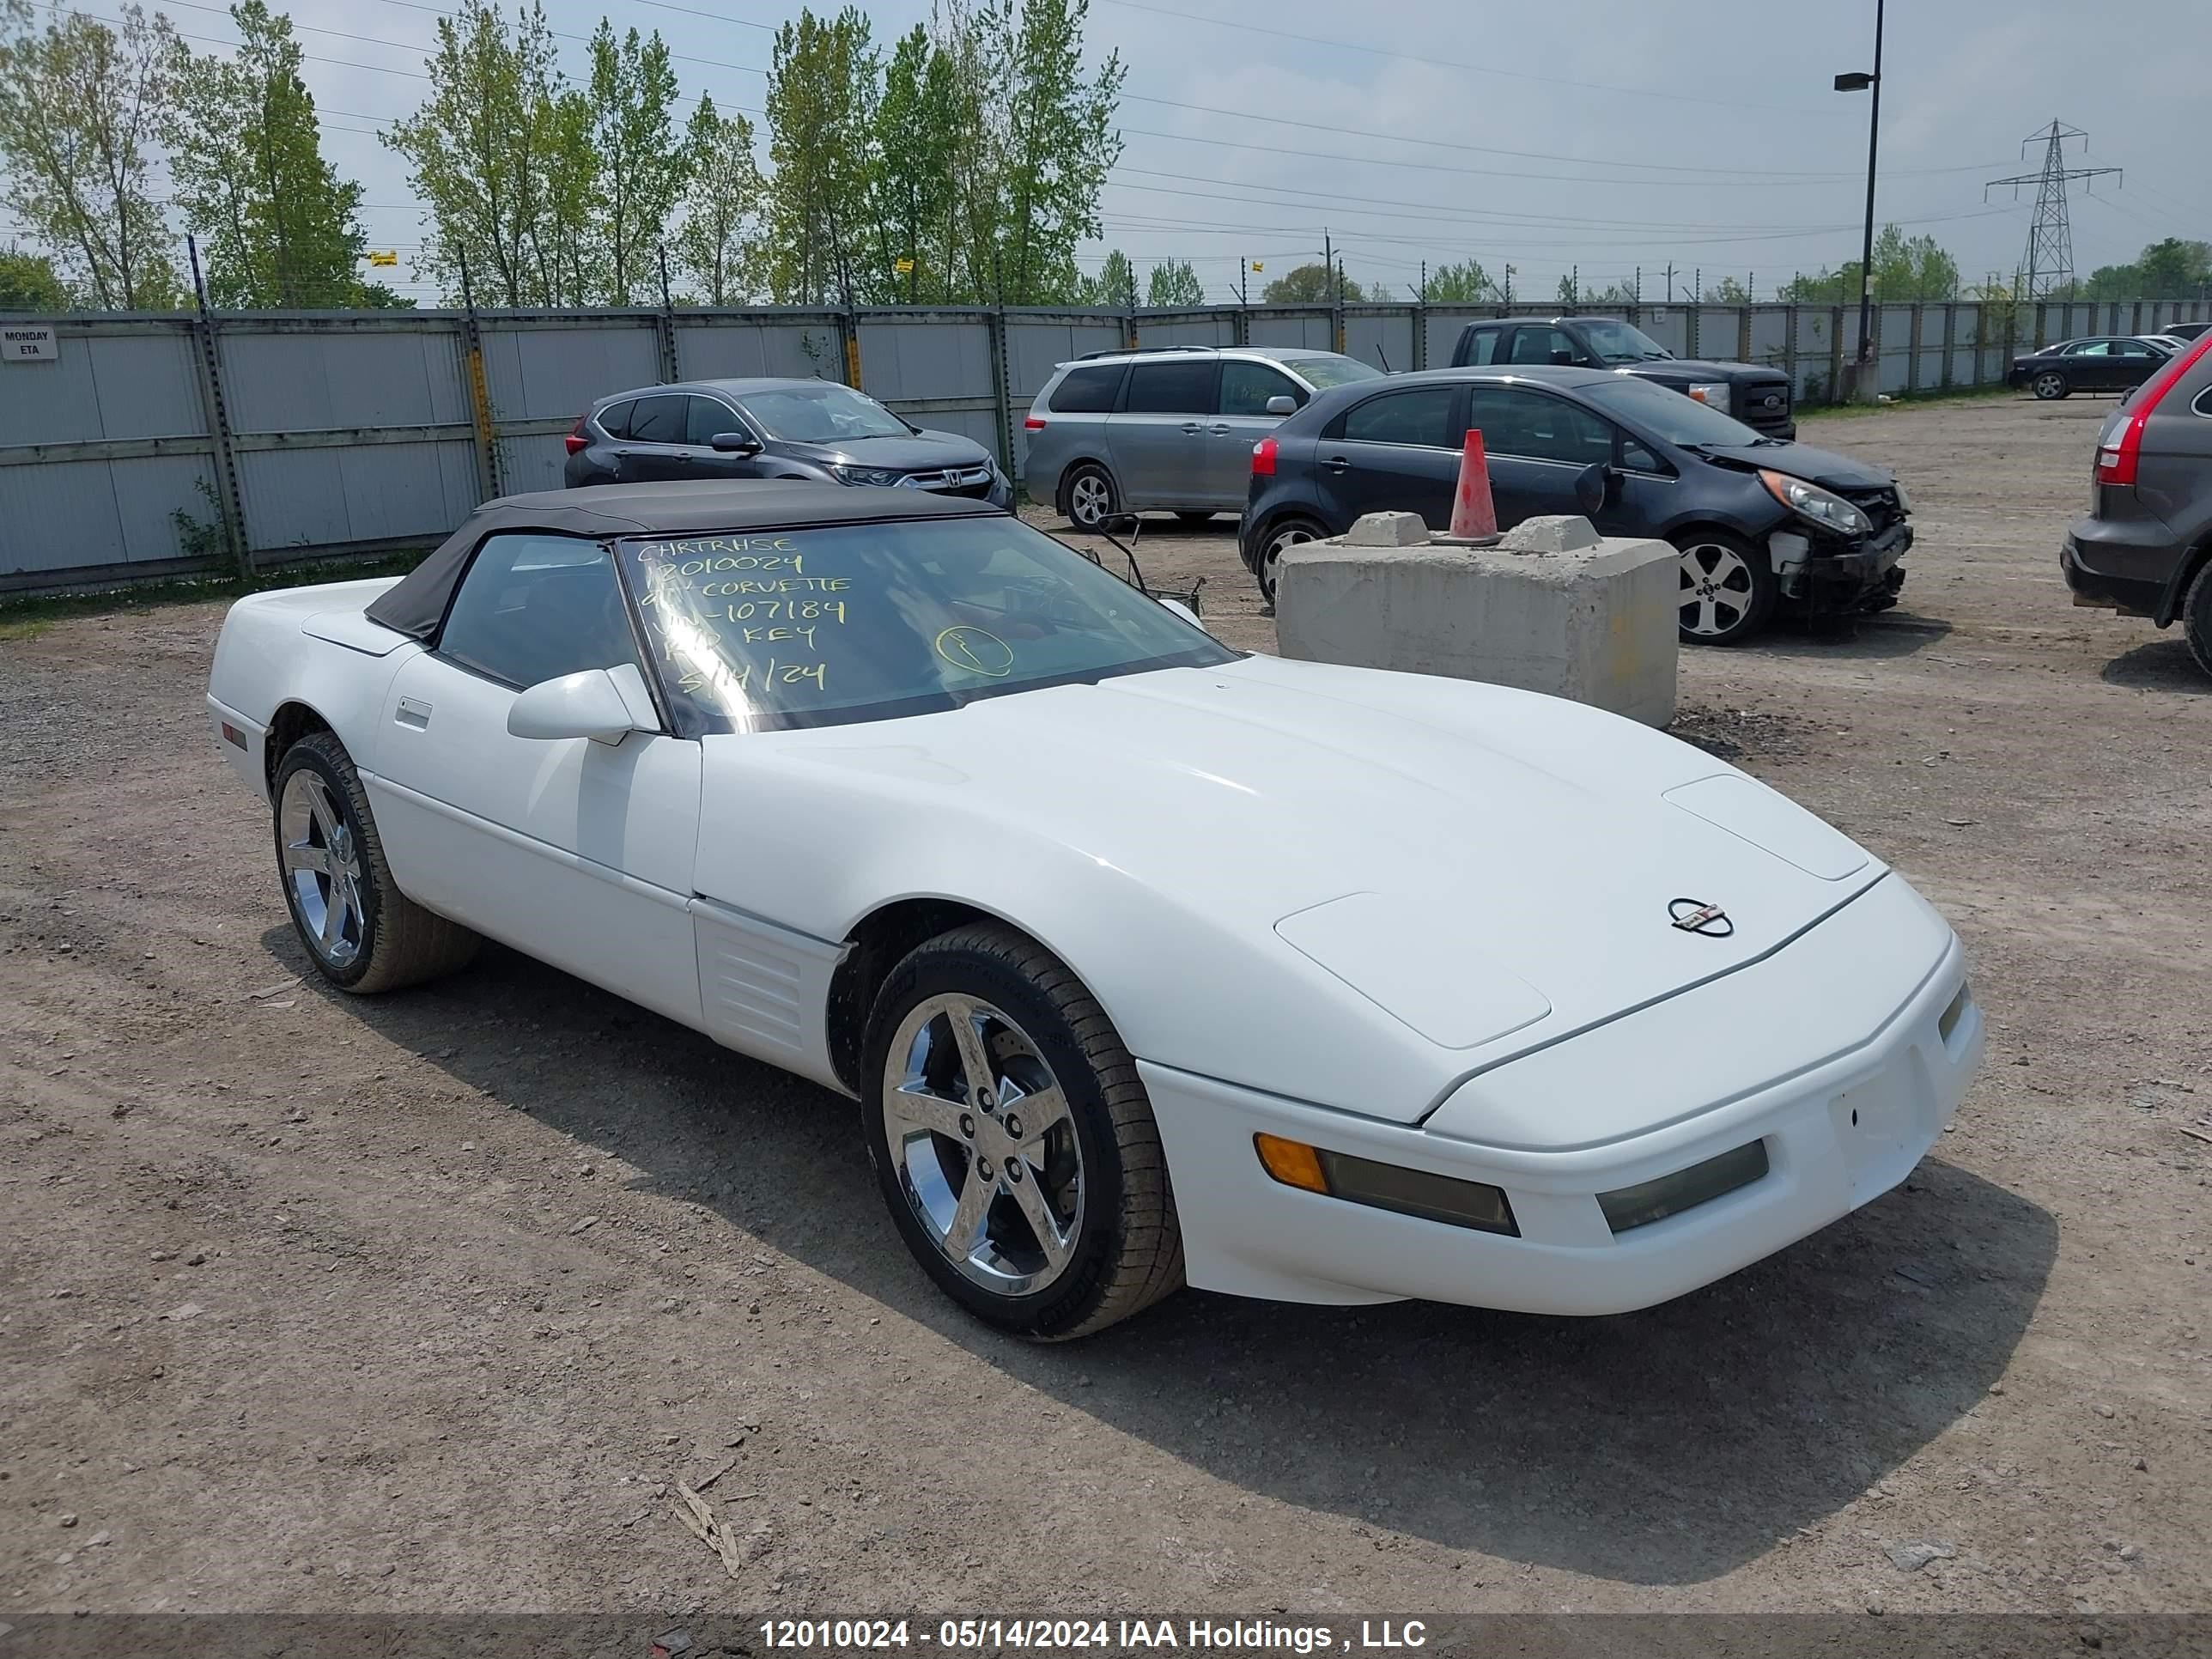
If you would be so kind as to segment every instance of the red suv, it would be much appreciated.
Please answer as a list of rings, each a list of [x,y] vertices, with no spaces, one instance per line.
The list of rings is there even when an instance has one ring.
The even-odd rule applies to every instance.
[[[2198,665],[2212,674],[2212,332],[2165,364],[2109,417],[2100,435],[2090,514],[2072,525],[2061,553],[2063,573],[2076,605],[2109,607],[2126,615],[2148,617],[2163,629],[2179,620]]]

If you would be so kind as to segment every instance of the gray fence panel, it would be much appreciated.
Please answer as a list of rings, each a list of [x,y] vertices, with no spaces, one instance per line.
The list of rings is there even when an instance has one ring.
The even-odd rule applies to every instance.
[[[1786,367],[1790,343],[1790,314],[1787,308],[1769,307],[1752,310],[1750,362],[1779,368]]]
[[[1975,386],[1983,383],[1980,343],[1981,312],[1977,305],[1961,303],[1951,307],[1952,332],[1948,357],[1951,380],[1955,386]]]
[[[360,329],[254,331],[249,326],[227,321],[217,333],[227,404],[232,430],[241,434],[337,430],[380,427],[466,423],[471,420],[458,323],[441,330]]]
[[[1425,311],[1425,362],[1431,369],[1449,367],[1461,334],[1468,324],[1492,313],[1477,308],[1442,308],[1431,307]]]
[[[1833,326],[1830,307],[1808,306],[1797,309],[1796,328],[1796,368],[1793,379],[1793,400],[1799,404],[1820,404],[1832,396],[1832,388]]]
[[[1678,356],[1688,356],[1690,307],[1662,305],[1642,308],[1638,326],[1659,344]]]
[[[1413,365],[1415,317],[1409,310],[1397,313],[1347,313],[1346,319],[1346,354],[1364,363],[1392,372],[1406,372]]]
[[[1184,318],[1172,317],[1158,319],[1139,314],[1137,325],[1139,345],[1149,348],[1182,345],[1224,346],[1237,343],[1234,320],[1224,317]],[[1254,343],[1259,343],[1260,321],[1254,318]],[[1268,341],[1272,343],[1302,343],[1302,341]]]
[[[493,410],[501,422],[579,416],[595,398],[621,390],[661,382],[655,326],[652,317],[550,324],[485,316],[481,325],[486,378]]]
[[[690,380],[774,376],[800,378],[824,377],[842,380],[843,367],[838,331],[835,319],[771,322],[733,318],[701,320],[679,319],[673,329],[678,374]]]
[[[1911,371],[1911,307],[1900,305],[1883,305],[1876,307],[1875,341],[1880,361],[1879,391],[1893,397],[1904,393],[1909,386]]]
[[[161,436],[204,435],[207,429],[198,386],[198,348],[188,325],[145,322],[122,323],[107,333],[97,324],[56,324],[58,358],[56,362],[10,363],[0,370],[0,447]]]
[[[477,503],[479,486],[472,439],[454,441],[251,451],[237,454],[236,462],[248,544],[262,552],[416,538],[427,543],[441,538]],[[557,475],[544,488],[560,487]]]
[[[991,328],[984,322],[949,320],[862,322],[858,329],[863,390],[878,398],[892,404],[915,399],[994,398],[994,378],[991,358]]]
[[[1326,310],[1295,313],[1255,312],[1249,318],[1248,337],[1250,344],[1326,350],[1334,350],[1334,316]],[[1233,332],[1233,323],[1224,319],[1222,325]],[[1152,337],[1148,330],[1142,336],[1149,342]],[[1347,331],[1352,320],[1347,313]]]
[[[22,585],[7,579],[23,575],[54,576],[101,567],[164,563],[185,557],[172,514],[180,511],[206,524],[217,517],[198,485],[216,482],[211,455],[181,454],[0,466],[0,587]]]

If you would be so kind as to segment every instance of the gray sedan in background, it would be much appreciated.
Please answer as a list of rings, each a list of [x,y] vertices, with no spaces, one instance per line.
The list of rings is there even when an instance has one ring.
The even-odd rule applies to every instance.
[[[1049,501],[1077,527],[1087,528],[1119,512],[1166,510],[1199,524],[1221,511],[1242,511],[1248,494],[1253,445],[1322,390],[1382,376],[1382,371],[1333,351],[1271,347],[1170,347],[1092,355],[1061,366],[1037,396],[1024,422],[1027,441],[1026,485],[1032,500]]]

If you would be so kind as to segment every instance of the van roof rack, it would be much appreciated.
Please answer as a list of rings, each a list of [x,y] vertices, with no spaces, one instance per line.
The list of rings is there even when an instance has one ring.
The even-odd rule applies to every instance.
[[[1085,362],[1103,357],[1164,353],[1218,350],[1221,347],[1194,344],[1176,344],[1165,346],[1103,349],[1080,354],[1075,361]]]

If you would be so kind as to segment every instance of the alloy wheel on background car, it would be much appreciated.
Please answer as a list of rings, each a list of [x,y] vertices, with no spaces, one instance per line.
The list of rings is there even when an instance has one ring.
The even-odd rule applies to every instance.
[[[343,971],[359,956],[366,939],[367,909],[361,890],[363,872],[354,833],[319,773],[304,768],[294,772],[283,786],[279,808],[284,878],[289,898],[301,920],[302,935],[330,968]]]
[[[1272,600],[1275,593],[1278,567],[1284,551],[1291,546],[1322,539],[1324,532],[1320,526],[1304,520],[1293,520],[1272,530],[1263,548],[1260,580],[1263,592]]]
[[[1102,469],[1091,465],[1078,471],[1068,487],[1068,518],[1079,527],[1091,528],[1113,514],[1116,506],[1112,480]]]
[[[1684,636],[1707,642],[1726,642],[1746,634],[1763,621],[1763,587],[1759,574],[1741,550],[1716,538],[1698,537],[1680,548],[1679,556],[1679,628]]]
[[[2068,384],[2063,374],[2055,370],[2045,372],[2036,376],[2032,384],[2033,395],[2039,399],[2049,400],[2062,398],[2068,394]]]

